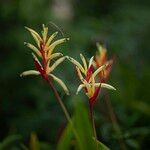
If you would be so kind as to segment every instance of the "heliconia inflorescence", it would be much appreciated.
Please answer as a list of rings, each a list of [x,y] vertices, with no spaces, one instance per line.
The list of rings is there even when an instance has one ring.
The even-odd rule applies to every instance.
[[[101,83],[99,79],[98,81],[98,83],[96,78],[98,74],[106,69],[112,62],[113,61],[108,61],[103,65],[99,67],[94,71],[94,56],[90,58],[88,65],[85,57],[81,54],[80,53],[80,57],[82,61],[83,65],[83,66],[77,61],[74,58],[67,56],[68,60],[70,60],[76,67],[77,73],[79,78],[81,82],[81,83],[78,88],[76,93],[78,94],[79,91],[81,91],[81,89],[84,89],[87,96],[88,96],[90,105],[92,105],[94,104],[99,93],[101,88],[106,88],[111,90],[115,90],[115,88],[114,87],[110,85],[105,83]]]
[[[19,76],[36,75],[40,75],[42,76],[44,80],[48,81],[49,80],[49,76],[57,82],[64,90],[67,95],[69,94],[69,91],[67,87],[62,80],[57,77],[53,74],[52,73],[56,68],[58,65],[64,61],[66,57],[61,53],[54,53],[54,50],[56,46],[69,40],[68,38],[64,38],[54,41],[54,38],[57,36],[58,32],[53,33],[51,36],[48,36],[48,27],[45,27],[45,25],[43,25],[42,35],[40,36],[37,32],[30,28],[26,27],[25,28],[30,32],[33,37],[35,41],[37,46],[32,45],[34,44],[24,42],[26,43],[24,44],[33,51],[32,53],[35,65],[36,70],[29,70],[24,72]],[[55,61],[54,62],[54,63],[51,62]]]

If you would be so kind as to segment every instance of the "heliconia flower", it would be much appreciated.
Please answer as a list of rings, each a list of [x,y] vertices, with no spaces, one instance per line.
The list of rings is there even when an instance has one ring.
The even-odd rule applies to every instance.
[[[63,88],[67,95],[68,93],[69,95],[69,91],[63,81],[54,75],[52,73],[60,63],[61,63],[67,58],[65,57],[64,57],[62,53],[54,53],[54,50],[56,46],[69,40],[68,38],[64,38],[54,41],[53,41],[56,36],[57,36],[58,32],[53,33],[51,36],[48,36],[48,27],[45,27],[45,25],[43,25],[42,35],[40,36],[37,32],[30,28],[26,27],[25,28],[30,32],[34,39],[36,44],[36,46],[30,43],[26,43],[25,41],[25,45],[30,48],[33,52],[32,53],[36,70],[29,70],[24,72],[19,76],[36,75],[40,75],[47,81],[49,80],[49,76],[53,79]],[[41,61],[40,62],[38,58],[40,58]]]
[[[98,43],[97,42],[97,46],[98,52],[96,53],[95,60],[95,64],[96,68],[97,68],[103,65],[108,61],[107,54],[107,49]],[[103,71],[99,72],[99,76],[101,81],[104,82],[106,82],[109,76],[112,69],[112,64],[113,66],[114,59],[110,59],[110,61],[109,59],[110,65],[107,66]]]
[[[92,58],[90,59],[88,65],[86,60],[85,57],[81,54],[80,53],[80,57],[82,61],[83,65],[82,65],[77,61],[73,58],[68,56],[67,55],[67,59],[71,61],[76,67],[77,72],[78,76],[81,81],[81,83],[78,88],[76,93],[77,95],[80,90],[81,92],[81,89],[85,89],[85,92],[89,99],[89,101],[91,105],[95,102],[97,97],[99,93],[101,88],[106,88],[111,90],[115,90],[116,89],[112,86],[108,84],[99,82],[96,82],[96,76],[101,72],[107,67],[109,66],[111,62],[108,61],[107,63],[102,66],[101,66],[96,70],[94,72],[93,61],[94,57],[90,57]]]

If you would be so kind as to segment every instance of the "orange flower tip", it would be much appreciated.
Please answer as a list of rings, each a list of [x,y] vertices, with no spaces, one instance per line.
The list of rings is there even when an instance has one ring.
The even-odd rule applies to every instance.
[[[111,66],[113,63],[113,59],[111,59],[110,62]]]
[[[108,66],[113,64],[113,60],[112,59],[110,60],[106,63],[106,66]]]

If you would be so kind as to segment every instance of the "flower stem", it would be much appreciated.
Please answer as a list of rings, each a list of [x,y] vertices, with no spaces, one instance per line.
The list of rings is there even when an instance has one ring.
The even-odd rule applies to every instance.
[[[66,117],[69,122],[72,122],[69,114],[63,102],[62,101],[62,100],[58,93],[53,84],[49,79],[48,82],[48,83],[52,89],[57,99],[57,100],[59,103]]]
[[[98,148],[97,135],[95,125],[94,117],[93,106],[92,104],[88,104],[90,105],[90,115],[92,123],[93,132],[95,140],[96,145],[96,149],[98,150]]]
[[[53,84],[51,80],[49,78],[47,81],[54,93],[58,102],[60,105],[65,115],[67,120],[70,124],[72,128],[72,130],[76,138],[80,145],[81,146],[79,139],[78,141],[79,137],[78,134],[75,129],[73,123],[69,114],[60,96]]]
[[[105,98],[105,102],[107,106],[108,112],[110,116],[110,118],[112,122],[114,129],[117,134],[121,135],[122,136],[118,139],[120,146],[121,150],[126,150],[127,149],[125,144],[123,140],[121,130],[118,123],[117,118],[114,111],[110,100],[109,97],[108,93],[106,93]]]

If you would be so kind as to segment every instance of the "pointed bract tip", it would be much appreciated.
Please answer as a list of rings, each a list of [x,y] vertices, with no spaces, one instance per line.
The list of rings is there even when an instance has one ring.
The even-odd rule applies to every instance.
[[[22,73],[18,76],[23,77],[23,74]]]
[[[58,31],[57,31],[53,34],[57,35],[58,33]]]
[[[24,45],[27,45],[27,42],[24,42]]]
[[[34,59],[36,60],[36,55],[33,53],[31,53]]]
[[[116,91],[118,89],[114,88],[112,89]]]
[[[69,41],[70,39],[71,38],[66,38],[66,41]]]
[[[99,42],[96,42],[96,46],[99,47],[101,46]]]
[[[30,28],[26,26],[24,26],[25,29],[30,30]]]
[[[82,55],[84,54],[80,53],[80,57],[84,56]]]
[[[45,28],[45,26],[46,25],[42,24],[42,27]]]
[[[66,95],[70,95],[69,90],[68,92],[67,90]]]

